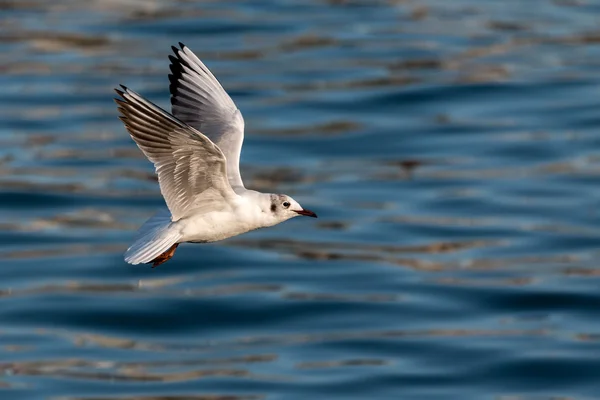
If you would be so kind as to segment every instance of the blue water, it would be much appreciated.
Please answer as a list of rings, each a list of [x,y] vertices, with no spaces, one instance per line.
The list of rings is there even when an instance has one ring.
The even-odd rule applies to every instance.
[[[597,29],[600,8],[595,1],[414,0],[410,1],[182,1],[30,0],[2,4],[0,132],[0,398],[69,400],[430,399],[600,399],[600,208],[600,36]],[[121,258],[137,228],[162,202],[153,171],[118,121],[112,89],[122,83],[168,108],[168,53],[181,40],[205,61],[235,100],[246,120],[246,139],[242,156],[242,174],[248,188],[288,194],[319,215],[319,220],[301,218],[211,245],[181,245],[173,259],[157,268],[126,265]]]

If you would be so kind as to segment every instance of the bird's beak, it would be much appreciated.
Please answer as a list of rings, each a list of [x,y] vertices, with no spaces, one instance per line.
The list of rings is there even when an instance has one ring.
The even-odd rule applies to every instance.
[[[309,210],[305,209],[303,209],[298,211],[294,210],[297,214],[310,217],[317,218],[317,215],[313,212]]]

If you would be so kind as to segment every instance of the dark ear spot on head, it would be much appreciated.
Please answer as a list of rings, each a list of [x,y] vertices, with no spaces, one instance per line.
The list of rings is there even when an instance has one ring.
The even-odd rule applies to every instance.
[[[274,212],[276,211],[276,205],[273,203],[270,208],[271,212],[275,213]]]

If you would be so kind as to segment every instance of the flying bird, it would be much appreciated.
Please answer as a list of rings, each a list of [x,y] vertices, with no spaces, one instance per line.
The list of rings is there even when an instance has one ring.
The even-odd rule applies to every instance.
[[[174,55],[170,55],[170,86],[172,113],[166,111],[124,86],[115,90],[120,98],[116,99],[120,119],[139,148],[155,166],[161,192],[167,205],[142,225],[133,244],[125,251],[125,261],[131,264],[152,263],[154,267],[172,258],[179,244],[184,242],[203,243],[218,241],[260,228],[270,227],[297,216],[318,217],[315,213],[304,208],[292,198],[284,194],[263,193],[245,188],[239,170],[239,163],[244,134],[244,120],[240,111],[212,73],[188,47],[179,42],[180,48],[172,47]]]

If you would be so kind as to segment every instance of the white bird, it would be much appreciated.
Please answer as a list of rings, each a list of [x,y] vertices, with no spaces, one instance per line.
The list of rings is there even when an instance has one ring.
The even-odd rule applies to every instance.
[[[288,195],[262,193],[244,188],[239,169],[240,154],[244,135],[244,121],[241,113],[215,77],[190,49],[179,42],[180,48],[172,47],[175,55],[170,55],[170,87],[172,115],[123,85],[115,90],[121,98],[116,100],[121,120],[138,147],[155,166],[161,191],[167,207],[160,210],[140,228],[135,241],[125,253],[125,261],[131,264],[152,263],[156,266],[167,261],[173,256],[178,245],[185,242],[203,243],[217,241],[260,228],[272,226],[300,215],[318,217],[311,211],[303,208]]]

